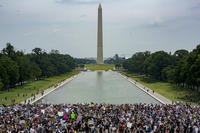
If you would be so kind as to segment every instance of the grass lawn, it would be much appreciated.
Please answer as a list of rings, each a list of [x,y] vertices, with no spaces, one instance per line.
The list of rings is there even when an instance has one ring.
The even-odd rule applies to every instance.
[[[86,69],[91,70],[113,70],[114,68],[114,64],[87,64],[85,65]]]
[[[58,75],[60,76],[55,76],[41,80],[33,82],[31,82],[27,83],[22,86],[19,86],[12,89],[8,92],[9,91],[0,91],[0,104],[12,104],[12,100],[15,99],[15,103],[19,103],[24,100],[32,96],[32,94],[35,94],[42,90],[48,89],[50,87],[56,84],[65,79],[69,78],[74,75],[78,74],[78,71],[73,71],[66,74]],[[7,100],[5,98],[6,96]]]
[[[128,72],[123,72],[121,73],[129,77],[130,77],[138,82],[151,89],[167,98],[172,100],[175,101],[190,102],[188,98],[187,97],[187,96],[191,96],[195,98],[194,94],[195,93],[190,90],[182,88],[178,88],[167,82],[162,82],[153,80],[144,76],[139,75],[130,73]],[[198,96],[196,96],[196,100],[198,98],[199,100]]]

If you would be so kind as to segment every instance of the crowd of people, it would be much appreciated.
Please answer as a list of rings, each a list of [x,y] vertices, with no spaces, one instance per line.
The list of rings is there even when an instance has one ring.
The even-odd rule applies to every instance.
[[[64,132],[75,133],[73,132],[92,133],[148,133],[200,133],[200,106],[198,105],[177,104],[171,105],[138,104],[122,104],[118,105],[108,104],[97,104],[91,103],[89,104],[60,104],[56,105],[46,104],[26,104],[4,105],[0,105],[0,132],[15,133],[15,132],[26,133],[41,133],[58,132],[56,133]]]

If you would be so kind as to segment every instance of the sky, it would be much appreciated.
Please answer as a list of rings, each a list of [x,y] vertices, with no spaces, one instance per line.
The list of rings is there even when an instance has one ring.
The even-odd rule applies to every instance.
[[[119,56],[130,56],[136,52],[149,51],[153,52],[163,50],[172,53],[179,49],[186,49],[190,51],[200,44],[200,0],[0,0],[0,49],[5,47],[7,42],[9,42],[18,50],[22,50],[28,53],[34,48],[37,47],[44,49],[48,52],[53,49],[57,49],[64,54],[69,54],[74,57],[96,57],[97,51],[97,22],[98,4],[101,3],[103,10],[103,41],[104,57],[111,57],[115,54],[119,54]]]

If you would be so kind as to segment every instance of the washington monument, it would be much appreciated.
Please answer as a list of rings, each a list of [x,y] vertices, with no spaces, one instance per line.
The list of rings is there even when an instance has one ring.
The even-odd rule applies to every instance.
[[[97,64],[103,64],[104,63],[103,60],[103,32],[102,17],[102,9],[101,4],[99,4],[98,11],[98,24],[97,39]]]

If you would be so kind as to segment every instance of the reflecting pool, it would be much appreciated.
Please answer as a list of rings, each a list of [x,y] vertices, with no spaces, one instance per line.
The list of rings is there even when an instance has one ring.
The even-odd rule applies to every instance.
[[[89,72],[82,72],[75,78],[70,82],[64,85],[43,98],[40,102],[45,103],[57,104],[64,103],[88,103],[92,102],[97,103],[109,103],[113,104],[134,103],[147,103],[160,104],[160,102],[155,99],[144,92],[131,83],[126,79],[119,74],[119,73],[111,71],[103,72],[105,71],[93,71]]]

